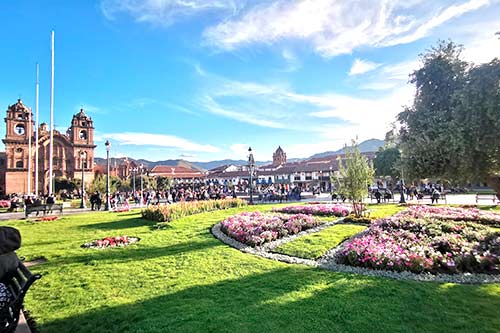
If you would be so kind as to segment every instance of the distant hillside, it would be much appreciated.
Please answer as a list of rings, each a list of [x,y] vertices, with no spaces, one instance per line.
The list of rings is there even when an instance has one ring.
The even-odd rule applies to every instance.
[[[174,159],[159,161],[150,161],[142,159],[136,160],[128,157],[128,161],[133,161],[137,164],[143,164],[148,169],[152,169],[154,166],[159,165],[183,167],[191,168],[202,171],[213,169],[225,165],[246,165],[248,160],[235,160],[229,159],[205,162],[191,162],[180,159]],[[384,145],[384,140],[372,139],[370,140],[364,141],[359,144],[360,150],[362,152],[375,152]],[[330,151],[316,154],[309,157],[308,159],[322,157],[335,154],[340,154],[344,152],[344,148],[336,151]],[[126,158],[111,158],[110,162],[112,166],[121,164]],[[97,157],[95,159],[96,164],[101,165],[106,165],[106,159]],[[256,165],[259,166],[266,165],[272,163],[271,161],[256,161]],[[306,159],[290,158],[287,162],[298,162]]]
[[[151,169],[157,165],[161,165],[177,167],[183,167],[192,168],[197,170],[204,171],[204,169],[200,167],[193,163],[180,159],[167,160],[159,161],[150,161],[142,159],[136,160],[132,158],[128,158],[129,161],[134,161],[137,165],[143,164],[146,169]],[[110,163],[112,166],[119,165],[125,161],[125,158],[110,158]],[[106,158],[95,157],[95,163],[99,165],[106,165]]]
[[[372,139],[361,142],[359,145],[360,152],[376,152],[384,145],[384,141],[383,140],[375,139]],[[309,158],[315,158],[324,157],[329,155],[340,154],[345,153],[345,149],[343,148],[336,151],[329,151],[313,155]]]
[[[191,162],[192,164],[204,169],[209,170],[225,165],[235,165],[239,166],[242,165],[246,165],[248,162],[245,160],[238,160],[226,159],[224,160],[213,161],[205,162]],[[265,161],[265,162],[260,161],[256,161],[256,165],[261,166],[272,162],[269,161]]]

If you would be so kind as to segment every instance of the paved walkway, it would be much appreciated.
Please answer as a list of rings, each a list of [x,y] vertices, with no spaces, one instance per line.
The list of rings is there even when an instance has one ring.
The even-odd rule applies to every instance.
[[[476,198],[475,194],[458,194],[454,195],[447,195],[447,204],[461,204],[476,205]],[[11,213],[0,213],[0,221],[5,220],[17,220],[25,218],[25,212],[13,212]],[[85,213],[93,213],[90,208],[80,209],[82,208],[71,208],[69,209],[64,209],[62,215],[71,215]],[[327,193],[321,193],[315,197],[306,199],[300,202],[315,201],[331,201],[331,196]],[[430,200],[421,201],[415,200],[410,201],[410,199],[406,202],[418,204],[417,203],[429,204]],[[485,205],[493,205],[493,200],[483,200],[478,204]],[[390,203],[398,203],[400,198],[399,193],[394,193],[394,201],[390,201]],[[137,206],[133,205],[129,208],[134,209],[138,209],[142,207]],[[48,215],[60,215],[55,210],[54,213]],[[367,202],[375,203],[375,200],[371,201],[368,198]],[[444,204],[443,200],[440,200],[439,203]],[[37,217],[32,214],[30,217]]]

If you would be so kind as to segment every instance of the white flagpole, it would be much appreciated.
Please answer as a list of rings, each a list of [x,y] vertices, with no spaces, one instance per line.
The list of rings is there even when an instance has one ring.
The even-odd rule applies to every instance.
[[[48,194],[51,195],[53,194],[53,141],[54,121],[53,117],[54,105],[54,30],[51,33],[51,75],[50,98],[50,131],[49,154],[49,187]]]
[[[38,131],[39,125],[39,65],[37,62],[36,67],[36,92],[35,111],[36,115],[35,130],[35,181],[34,188],[35,188],[34,192],[37,197],[39,193],[38,190],[38,174],[39,166],[38,155],[39,145],[38,147],[39,135]]]
[[[31,170],[32,150],[32,110],[30,107],[30,111],[28,115],[28,158],[27,165],[28,163],[27,184],[27,195],[31,195],[31,186],[32,174]]]

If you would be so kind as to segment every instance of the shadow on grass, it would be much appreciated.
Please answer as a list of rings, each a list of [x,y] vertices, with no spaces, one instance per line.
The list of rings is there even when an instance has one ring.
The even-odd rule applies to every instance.
[[[246,276],[235,280],[228,280],[206,285],[199,285],[135,303],[112,307],[102,307],[77,315],[45,323],[40,327],[42,332],[210,332],[379,332],[395,331],[416,332],[448,332],[459,331],[491,332],[500,326],[500,318],[495,311],[500,305],[500,296],[484,292],[480,286],[451,286],[445,289],[441,284],[404,282],[343,274],[323,272],[316,269],[301,269],[290,267],[259,274]],[[158,289],[168,288],[169,280],[156,281]]]
[[[138,261],[168,256],[173,256],[184,253],[205,250],[212,247],[220,245],[216,240],[209,239],[204,241],[179,243],[163,247],[139,247],[136,245],[130,245],[123,248],[121,247],[105,249],[82,249],[82,254],[68,257],[60,257],[55,260],[50,261],[48,264],[57,266],[62,265],[81,263],[86,264],[93,264],[93,262],[108,262],[110,261],[115,262]]]
[[[156,222],[151,221],[143,219],[139,217],[135,218],[124,219],[116,220],[116,216],[111,216],[102,222],[84,225],[78,226],[78,228],[85,229],[113,230],[133,228],[145,226],[153,226]]]

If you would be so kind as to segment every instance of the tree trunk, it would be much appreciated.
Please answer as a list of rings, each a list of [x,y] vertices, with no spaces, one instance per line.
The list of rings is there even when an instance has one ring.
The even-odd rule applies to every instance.
[[[492,175],[487,177],[487,183],[489,187],[493,188],[497,195],[497,199],[499,199],[500,201],[500,175],[498,174],[496,175]]]

